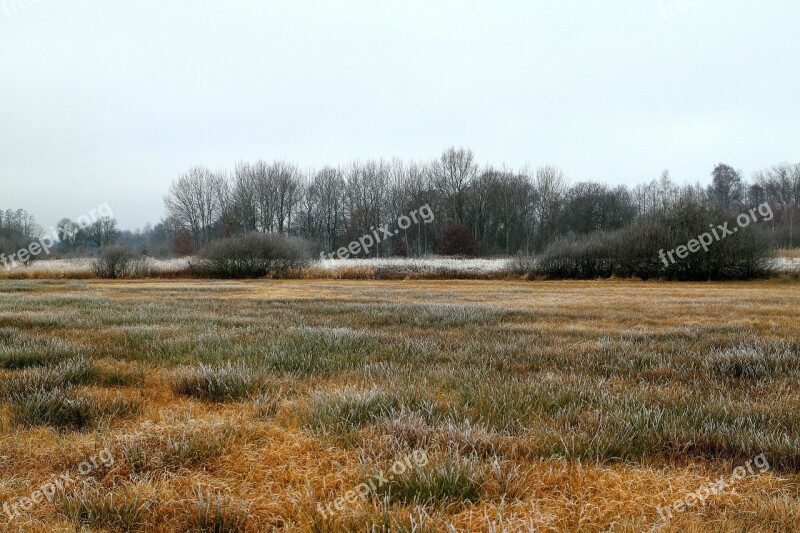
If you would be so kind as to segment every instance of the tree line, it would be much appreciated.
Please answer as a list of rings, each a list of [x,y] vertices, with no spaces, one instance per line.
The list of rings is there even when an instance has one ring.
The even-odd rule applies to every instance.
[[[800,204],[800,164],[779,164],[754,173],[748,180],[732,166],[721,163],[712,168],[710,184],[677,185],[665,170],[659,178],[629,188],[586,181],[571,183],[562,169],[552,165],[514,170],[479,163],[470,149],[451,147],[433,161],[366,160],[309,171],[287,161],[240,162],[230,171],[216,172],[201,166],[192,168],[174,180],[164,198],[165,216],[158,224],[134,231],[119,230],[114,219],[104,218],[85,228],[65,217],[58,224],[59,252],[68,255],[94,254],[112,242],[129,247],[141,254],[157,257],[193,254],[214,240],[257,232],[303,238],[312,243],[315,252],[330,252],[420,206],[429,205],[436,217],[431,224],[415,224],[370,250],[373,256],[406,255],[416,256],[461,250],[481,256],[538,254],[558,240],[625,228],[644,216],[679,209],[738,211],[769,201],[776,216],[767,223],[772,240],[781,247],[798,247],[796,221]],[[26,211],[0,211],[0,251],[14,251],[43,232]],[[464,246],[452,246],[451,234]]]
[[[57,247],[59,252],[80,255],[92,254],[100,250],[124,236],[135,243],[138,239],[129,232],[120,232],[116,219],[109,216],[102,216],[93,221],[81,224],[68,218],[62,218],[52,232],[47,232],[38,224],[33,216],[23,209],[0,211],[0,253],[11,254],[29,246],[33,242],[50,233],[58,243]]]
[[[408,162],[399,159],[355,161],[339,167],[327,166],[315,171],[303,171],[298,165],[284,161],[240,163],[230,172],[215,172],[198,165],[175,180],[164,199],[167,215],[164,224],[174,236],[176,251],[186,252],[219,238],[258,232],[304,237],[321,250],[335,250],[374,228],[424,204],[430,205],[437,217],[433,224],[409,228],[375,249],[373,255],[424,255],[439,252],[448,230],[460,228],[474,238],[476,255],[537,254],[559,238],[622,229],[640,217],[689,203],[724,210],[744,209],[768,201],[773,204],[775,215],[769,226],[777,244],[788,247],[798,246],[794,225],[800,202],[800,165],[780,164],[755,173],[749,182],[732,166],[720,163],[712,170],[710,185],[676,185],[665,170],[659,178],[633,187],[607,185],[585,181],[570,184],[563,170],[552,165],[518,170],[479,165],[470,149],[450,147],[436,161]]]

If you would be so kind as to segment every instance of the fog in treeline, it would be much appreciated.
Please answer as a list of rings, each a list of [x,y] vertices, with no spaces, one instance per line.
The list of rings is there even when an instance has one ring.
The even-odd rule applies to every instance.
[[[287,161],[242,162],[222,173],[198,165],[174,180],[164,200],[165,217],[158,225],[137,232],[117,231],[116,227],[75,230],[73,222],[64,218],[59,224],[59,233],[71,236],[60,245],[61,254],[77,254],[95,251],[111,240],[134,247],[140,253],[153,256],[188,255],[212,240],[253,232],[275,233],[306,238],[317,251],[332,251],[426,204],[436,216],[432,224],[415,224],[371,250],[373,256],[405,255],[416,256],[438,253],[444,232],[455,227],[468,230],[475,242],[476,255],[536,254],[558,238],[614,230],[630,225],[637,217],[680,206],[695,205],[715,210],[741,211],[769,200],[776,217],[767,223],[778,245],[786,247],[798,246],[795,225],[800,197],[800,164],[779,164],[755,173],[748,180],[734,167],[720,162],[700,184],[678,186],[665,171],[654,180],[631,187],[606,185],[589,181],[572,182],[558,166],[516,169],[484,165],[466,148],[449,148],[435,161],[369,160],[311,170]],[[36,232],[35,222],[22,211],[0,213],[0,248],[12,248]]]

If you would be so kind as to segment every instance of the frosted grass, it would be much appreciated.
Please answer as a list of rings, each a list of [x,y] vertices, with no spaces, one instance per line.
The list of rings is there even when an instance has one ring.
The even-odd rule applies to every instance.
[[[424,258],[374,258],[352,259],[327,259],[314,262],[312,266],[332,272],[343,269],[378,268],[400,271],[406,270],[411,273],[447,271],[466,274],[491,274],[512,271],[513,258],[476,258],[466,259],[432,256]],[[81,274],[90,275],[92,258],[76,258],[72,259],[59,259],[38,261],[20,270],[34,274],[50,274],[55,277]],[[152,274],[178,272],[187,269],[194,260],[191,256],[185,258],[165,259],[145,258],[145,270]],[[800,258],[781,258],[772,259],[772,265],[777,272],[800,272]]]

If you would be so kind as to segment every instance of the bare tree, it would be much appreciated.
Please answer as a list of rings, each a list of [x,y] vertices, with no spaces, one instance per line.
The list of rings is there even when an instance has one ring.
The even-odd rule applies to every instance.
[[[107,216],[99,219],[85,228],[86,235],[98,248],[103,249],[114,241],[119,234],[117,227],[117,223],[116,219]]]
[[[470,189],[467,208],[470,214],[472,233],[479,242],[484,240],[488,235],[489,229],[492,222],[493,213],[497,184],[498,172],[491,168],[487,168],[481,175],[472,182]]]
[[[534,184],[534,215],[539,227],[537,243],[540,247],[552,241],[556,234],[557,222],[568,184],[565,174],[560,168],[548,165],[537,168]]]
[[[183,228],[199,244],[218,237],[255,231],[308,237],[327,251],[391,223],[398,216],[427,204],[437,215],[434,222],[403,228],[371,250],[379,257],[396,246],[398,253],[426,254],[436,249],[447,228],[462,224],[475,236],[480,253],[511,253],[539,251],[562,235],[614,229],[627,225],[637,216],[665,213],[683,205],[750,206],[770,201],[775,210],[772,233],[781,243],[793,244],[795,221],[800,203],[800,165],[780,165],[754,175],[755,183],[748,188],[737,171],[726,165],[716,166],[711,186],[675,186],[666,170],[660,177],[630,189],[585,182],[570,188],[563,171],[555,166],[541,166],[533,172],[525,169],[519,172],[488,167],[479,172],[472,151],[452,146],[429,164],[408,163],[398,159],[355,161],[339,169],[327,166],[316,172],[302,172],[297,165],[285,161],[238,163],[230,177],[197,166],[177,179],[164,199],[168,214],[170,240]]]
[[[36,222],[33,216],[22,209],[13,210],[8,209],[4,211],[0,210],[0,253],[5,254],[14,254],[19,250],[30,245],[32,241],[37,239],[43,234],[43,229]],[[37,258],[32,253],[30,256],[31,260]]]
[[[743,189],[741,173],[728,165],[720,163],[716,166],[712,172],[712,183],[708,189],[709,198],[713,206],[724,209],[729,209],[741,206],[743,195]]]
[[[796,243],[794,232],[800,204],[800,164],[792,165],[784,163],[772,167],[764,171],[758,172],[754,175],[756,183],[751,189],[751,196],[759,197],[751,199],[751,204],[761,203],[769,200],[776,212],[776,216],[772,223],[774,228],[779,225],[783,228],[784,237],[780,239],[783,246],[794,247]]]
[[[291,227],[291,220],[293,212],[299,202],[301,190],[300,173],[297,166],[284,161],[275,161],[268,169],[267,173],[269,182],[273,188],[274,194],[273,211],[277,232],[281,234],[288,234]]]
[[[231,202],[234,213],[234,218],[237,229],[243,233],[248,233],[256,230],[258,222],[257,183],[254,169],[249,163],[241,162],[236,165],[234,170],[231,188]]]
[[[454,223],[463,226],[465,219],[465,207],[467,199],[467,192],[471,183],[478,173],[478,168],[474,160],[474,153],[468,149],[452,147],[444,151],[440,158],[433,166],[433,176],[434,184],[438,190],[444,197]]]
[[[75,222],[68,218],[63,218],[56,224],[56,229],[60,243],[70,252],[74,252],[80,244],[81,240],[84,235],[82,228]]]
[[[222,214],[226,200],[224,197],[227,193],[227,183],[224,175],[215,174],[206,168],[199,166],[191,169],[174,182],[164,200],[168,215],[183,227],[191,232],[196,243],[204,243],[210,241],[212,233],[212,226]]]
[[[315,215],[317,223],[322,232],[325,250],[331,250],[336,249],[338,245],[338,238],[342,223],[343,211],[343,203],[345,184],[341,171],[330,166],[326,166],[316,174],[308,188],[307,195],[314,198],[316,209]]]
[[[630,223],[636,214],[636,210],[628,190],[623,186],[613,189],[605,185],[591,182],[581,182],[576,184],[568,191],[565,202],[564,219],[565,233],[585,234],[601,230],[611,230],[618,229]]]
[[[530,201],[533,194],[533,188],[529,180],[526,176],[506,171],[497,174],[495,180],[495,202],[498,220],[503,233],[504,248],[507,255],[512,253],[512,237],[515,229],[521,230],[524,226],[529,215]]]
[[[345,201],[347,220],[347,239],[354,239],[385,223],[387,179],[386,167],[383,163],[372,160],[364,162],[354,162],[346,169],[346,182]],[[373,249],[379,257],[382,246],[377,246]]]

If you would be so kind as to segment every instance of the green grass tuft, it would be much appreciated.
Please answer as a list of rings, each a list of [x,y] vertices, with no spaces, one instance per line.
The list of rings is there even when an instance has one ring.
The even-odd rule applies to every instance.
[[[385,497],[391,501],[406,504],[436,505],[459,504],[480,501],[481,487],[486,476],[484,470],[477,459],[455,455],[439,458],[424,466],[412,466],[397,474],[389,474],[389,482],[378,489],[378,495]]]
[[[15,393],[9,397],[12,423],[24,427],[34,427],[49,426],[59,429],[68,429],[81,430],[104,421],[107,423],[114,419],[128,417],[140,413],[142,401],[134,401],[121,397],[109,398],[76,393],[74,390],[55,389]]]
[[[236,401],[248,398],[252,396],[263,388],[265,380],[263,375],[239,363],[228,363],[220,366],[213,366],[201,365],[197,367],[182,367],[176,370],[170,378],[172,389],[177,394],[188,396],[211,402],[221,402]]]

